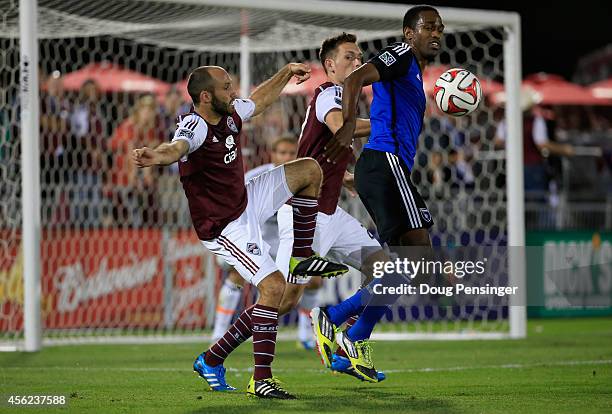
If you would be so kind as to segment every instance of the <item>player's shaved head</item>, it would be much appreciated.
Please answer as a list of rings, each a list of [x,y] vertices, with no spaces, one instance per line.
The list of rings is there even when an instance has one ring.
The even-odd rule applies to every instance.
[[[187,90],[193,101],[194,105],[198,105],[200,101],[200,93],[203,91],[207,91],[211,93],[214,93],[215,82],[222,78],[227,73],[224,69],[218,66],[200,66],[191,72],[188,79]]]

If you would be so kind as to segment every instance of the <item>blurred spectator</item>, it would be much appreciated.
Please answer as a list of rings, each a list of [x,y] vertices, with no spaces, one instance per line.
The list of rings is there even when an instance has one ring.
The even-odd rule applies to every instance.
[[[113,217],[117,225],[134,226],[150,225],[158,222],[158,217],[156,195],[156,169],[138,169],[132,161],[130,156],[133,149],[144,146],[154,147],[166,139],[164,126],[158,113],[155,98],[149,94],[138,99],[130,116],[117,127],[110,141],[113,158],[110,178],[105,193],[111,197],[113,205]]]
[[[160,110],[162,119],[165,125],[167,138],[170,139],[173,135],[176,128],[176,119],[178,116],[189,112],[191,108],[190,104],[185,102],[181,93],[175,85],[166,93]]]
[[[106,178],[104,174],[109,165],[106,153],[107,136],[104,124],[106,118],[101,105],[99,88],[94,80],[86,80],[82,86],[70,116],[71,135],[69,144],[66,149],[66,160],[71,170],[69,186],[71,218],[71,222],[81,227],[98,226],[102,223],[103,214],[110,214],[108,206],[102,203],[103,184]]]
[[[245,170],[250,170],[256,166],[270,162],[270,155],[266,148],[270,148],[273,141],[285,131],[285,125],[283,108],[281,103],[275,103],[260,115],[252,118],[251,122],[247,123],[241,133],[241,137],[243,145],[242,149],[242,153],[245,163]],[[280,99],[294,99],[291,97],[284,97]]]
[[[542,198],[548,189],[548,181],[546,165],[544,159],[550,154],[564,156],[572,156],[574,152],[573,146],[566,144],[560,144],[549,139],[549,131],[541,111],[535,111],[531,110],[533,106],[534,102],[532,98],[523,98],[523,146],[524,168],[524,184],[526,193],[526,197]],[[496,148],[501,148],[505,146],[506,136],[507,132],[505,120],[502,119],[498,125],[495,140],[495,144]]]
[[[466,161],[463,151],[459,150],[451,149],[448,155],[449,180],[451,181],[451,187],[458,188],[474,188],[474,175],[470,163]]]
[[[40,138],[41,142],[40,155],[40,163],[42,176],[41,183],[42,220],[52,225],[69,224],[69,207],[68,194],[63,190],[63,186],[68,183],[70,166],[66,159],[66,148],[68,144],[70,131],[70,119],[71,105],[64,92],[62,80],[59,71],[54,71],[46,80],[45,87],[41,92],[41,123]]]

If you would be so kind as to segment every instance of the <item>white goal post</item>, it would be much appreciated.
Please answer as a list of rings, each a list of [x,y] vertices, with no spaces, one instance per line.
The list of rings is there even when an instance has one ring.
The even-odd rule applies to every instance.
[[[251,86],[277,70],[279,65],[291,59],[317,60],[314,52],[325,36],[343,31],[353,31],[370,55],[392,38],[400,36],[403,16],[409,5],[347,1],[221,0],[95,0],[85,3],[75,0],[19,0],[0,24],[0,40],[19,53],[19,85],[6,81],[19,92],[19,98],[1,96],[0,109],[9,113],[19,101],[19,117],[7,115],[8,127],[20,120],[18,138],[21,142],[19,177],[10,176],[10,163],[0,167],[3,179],[0,196],[22,199],[0,202],[0,230],[3,240],[0,264],[15,269],[22,253],[23,301],[10,305],[11,296],[6,293],[15,272],[0,267],[0,309],[11,309],[0,315],[0,350],[37,351],[45,343],[62,343],[63,335],[72,339],[101,334],[107,343],[135,333],[137,339],[155,338],[159,332],[194,333],[203,320],[208,327],[214,307],[214,263],[208,255],[199,264],[202,272],[209,271],[208,279],[197,283],[187,277],[178,281],[173,278],[171,264],[155,262],[164,274],[158,281],[153,276],[145,282],[159,290],[160,304],[132,315],[129,304],[116,313],[103,309],[100,315],[84,310],[80,317],[113,322],[90,329],[74,323],[72,314],[49,316],[56,299],[45,302],[45,289],[41,289],[44,258],[52,252],[43,250],[43,231],[51,227],[44,212],[55,208],[41,200],[41,193],[53,195],[54,204],[65,198],[40,180],[47,167],[40,167],[39,106],[39,70],[50,71],[52,66],[60,63],[62,75],[81,69],[87,64],[111,58],[168,84],[178,83],[190,67],[199,64],[229,65],[240,80],[241,94],[247,96]],[[505,185],[490,219],[477,218],[478,225],[487,227],[491,221],[507,236],[506,246],[525,246],[523,174],[522,114],[520,106],[521,60],[521,22],[518,13],[438,7],[453,48],[442,63],[469,66],[478,77],[484,69],[503,83],[506,99],[504,114],[508,131],[504,166],[494,166],[496,178],[505,175]],[[473,332],[471,323],[467,332],[384,332],[382,339],[450,339],[523,338],[526,334],[526,297],[511,296],[507,305],[508,329],[502,332]],[[79,231],[93,231],[90,236],[110,241],[111,225],[81,221],[69,224],[77,243],[88,243]],[[525,259],[520,249],[509,249],[509,284],[525,288]],[[113,118],[127,115],[126,102],[133,103],[135,98],[112,91],[107,94],[112,101],[107,112],[109,129],[115,130],[119,121]],[[283,114],[282,129],[295,131],[305,102],[285,99],[279,112]],[[173,307],[188,300],[172,286],[193,283],[205,293],[204,304],[173,311]],[[137,246],[135,252],[159,250],[161,255],[170,251],[162,240],[183,240],[185,236],[172,233],[181,225],[169,224],[158,236],[163,247]],[[480,131],[490,130],[496,123],[492,109],[480,120],[474,119],[472,126]],[[117,301],[140,300],[146,292],[118,295],[108,306],[112,307]],[[444,159],[448,147],[435,143],[423,150],[427,156],[439,151]],[[43,313],[58,327],[52,338],[47,338]],[[263,160],[258,147],[245,149],[251,163]],[[203,319],[191,318],[184,313],[196,308],[207,315]],[[462,183],[458,190],[468,205],[475,206]],[[132,223],[125,219],[115,227],[122,231],[131,232]],[[82,293],[84,300],[103,301],[102,293],[98,296]],[[66,185],[66,199],[71,199],[77,189]],[[21,185],[21,195],[9,188],[15,183]],[[16,73],[6,57],[1,65]],[[133,327],[118,320],[123,317],[134,320]],[[16,203],[20,208],[18,214],[8,211]],[[11,144],[0,141],[0,156],[4,145],[11,149]],[[477,62],[481,55],[489,67]],[[62,254],[73,252],[68,244]],[[499,55],[486,48],[503,50]],[[167,224],[160,220],[151,223],[163,226]],[[160,317],[159,323],[145,322]],[[479,146],[487,152],[489,143]],[[185,208],[184,203],[172,208]]]

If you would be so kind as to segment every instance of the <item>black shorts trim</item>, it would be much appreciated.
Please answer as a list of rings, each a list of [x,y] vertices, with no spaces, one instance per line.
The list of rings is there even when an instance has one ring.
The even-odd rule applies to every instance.
[[[395,154],[376,150],[364,149],[355,168],[355,182],[357,191],[362,201],[376,224],[380,238],[384,242],[388,242],[408,231],[414,229],[430,228],[433,224],[433,219],[422,197],[410,179],[410,172],[405,163]]]

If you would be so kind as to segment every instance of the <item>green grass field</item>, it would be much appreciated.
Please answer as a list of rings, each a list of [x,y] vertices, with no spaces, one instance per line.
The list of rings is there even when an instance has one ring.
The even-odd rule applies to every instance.
[[[68,407],[60,409],[40,409],[0,408],[1,413],[29,412],[172,413],[335,413],[346,412],[391,413],[406,412],[425,413],[524,412],[533,413],[556,412],[587,413],[612,412],[612,319],[608,318],[583,319],[530,320],[528,338],[524,340],[431,342],[374,342],[374,356],[377,368],[387,372],[387,381],[377,384],[364,384],[350,377],[333,375],[323,369],[315,353],[296,350],[294,342],[279,342],[274,368],[288,390],[298,394],[297,401],[275,401],[247,398],[243,392],[213,394],[191,370],[191,362],[204,346],[196,344],[166,345],[94,345],[49,347],[36,354],[0,353],[0,394],[61,394],[69,397]],[[228,359],[228,382],[244,390],[250,375],[252,360],[249,342]]]

